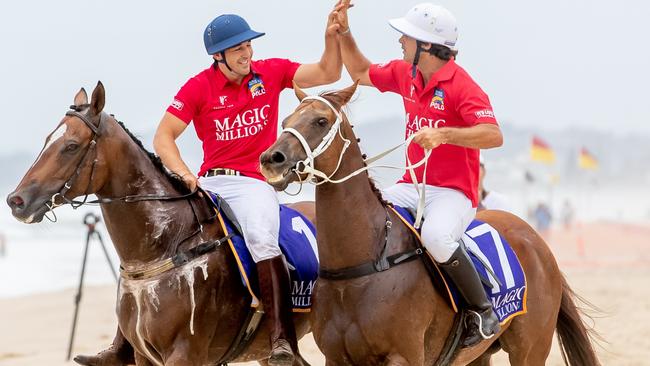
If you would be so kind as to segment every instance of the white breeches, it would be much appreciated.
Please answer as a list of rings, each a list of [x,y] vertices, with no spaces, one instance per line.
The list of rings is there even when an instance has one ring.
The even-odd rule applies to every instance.
[[[459,241],[463,233],[473,219],[476,213],[476,208],[473,208],[470,199],[463,193],[453,189],[427,185],[426,190],[425,203],[423,215],[424,220],[421,230],[422,243],[436,261],[440,263],[448,261],[453,253],[459,246]],[[417,209],[419,197],[415,187],[410,183],[399,183],[383,190],[383,197],[388,201],[413,211]]]
[[[279,229],[279,203],[277,194],[271,186],[265,182],[250,177],[221,175],[209,177],[199,177],[199,183],[202,188],[219,194],[230,206],[242,228],[244,239],[253,259],[256,263],[282,254],[278,245]]]

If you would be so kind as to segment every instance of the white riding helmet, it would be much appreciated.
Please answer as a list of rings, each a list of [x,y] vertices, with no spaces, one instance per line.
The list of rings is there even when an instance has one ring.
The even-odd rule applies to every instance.
[[[420,41],[435,44],[446,46],[452,50],[456,50],[456,42],[458,37],[457,24],[455,17],[444,7],[427,3],[421,3],[411,8],[404,17],[389,20],[389,24],[400,33]]]

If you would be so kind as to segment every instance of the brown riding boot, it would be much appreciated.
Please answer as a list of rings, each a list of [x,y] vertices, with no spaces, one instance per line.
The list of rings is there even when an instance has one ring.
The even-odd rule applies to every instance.
[[[271,351],[268,361],[269,366],[291,366],[298,355],[298,349],[295,329],[292,318],[292,312],[291,291],[289,273],[283,255],[266,260],[260,261],[257,266],[261,295],[261,300],[266,314],[269,320],[270,339]]]
[[[117,333],[110,347],[107,349],[100,352],[94,356],[89,356],[79,355],[74,358],[75,362],[81,365],[92,366],[123,366],[135,364],[134,351],[132,347],[124,337],[118,327]]]

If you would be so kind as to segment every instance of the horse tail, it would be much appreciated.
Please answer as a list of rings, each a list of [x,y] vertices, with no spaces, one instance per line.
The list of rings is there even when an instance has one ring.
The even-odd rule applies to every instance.
[[[593,320],[583,309],[576,306],[576,299],[592,309],[597,309],[596,307],[575,293],[568,285],[565,278],[562,276],[562,295],[560,309],[557,321],[556,328],[557,336],[563,358],[566,365],[575,366],[594,366],[601,365],[594,350],[592,341],[596,339],[602,340],[601,336],[591,327],[585,324],[581,316],[585,316]]]

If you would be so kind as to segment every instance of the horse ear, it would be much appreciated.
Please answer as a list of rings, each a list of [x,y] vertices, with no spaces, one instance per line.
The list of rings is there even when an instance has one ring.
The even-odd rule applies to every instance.
[[[344,89],[340,90],[337,94],[341,97],[342,101],[341,106],[342,106],[348,103],[356,91],[357,88],[360,80],[356,80],[354,84]]]
[[[333,100],[338,106],[339,108],[342,107],[348,103],[354,94],[359,84],[359,79],[354,84],[346,88],[331,94],[329,94]]]
[[[295,94],[299,101],[302,101],[308,95],[295,83],[297,82],[293,81],[293,87]]]
[[[81,88],[74,98],[74,105],[77,106],[78,106],[89,103],[88,102],[88,97],[86,92],[84,88]]]
[[[94,90],[92,94],[90,110],[90,115],[97,115],[101,113],[105,105],[105,90],[100,80]]]

